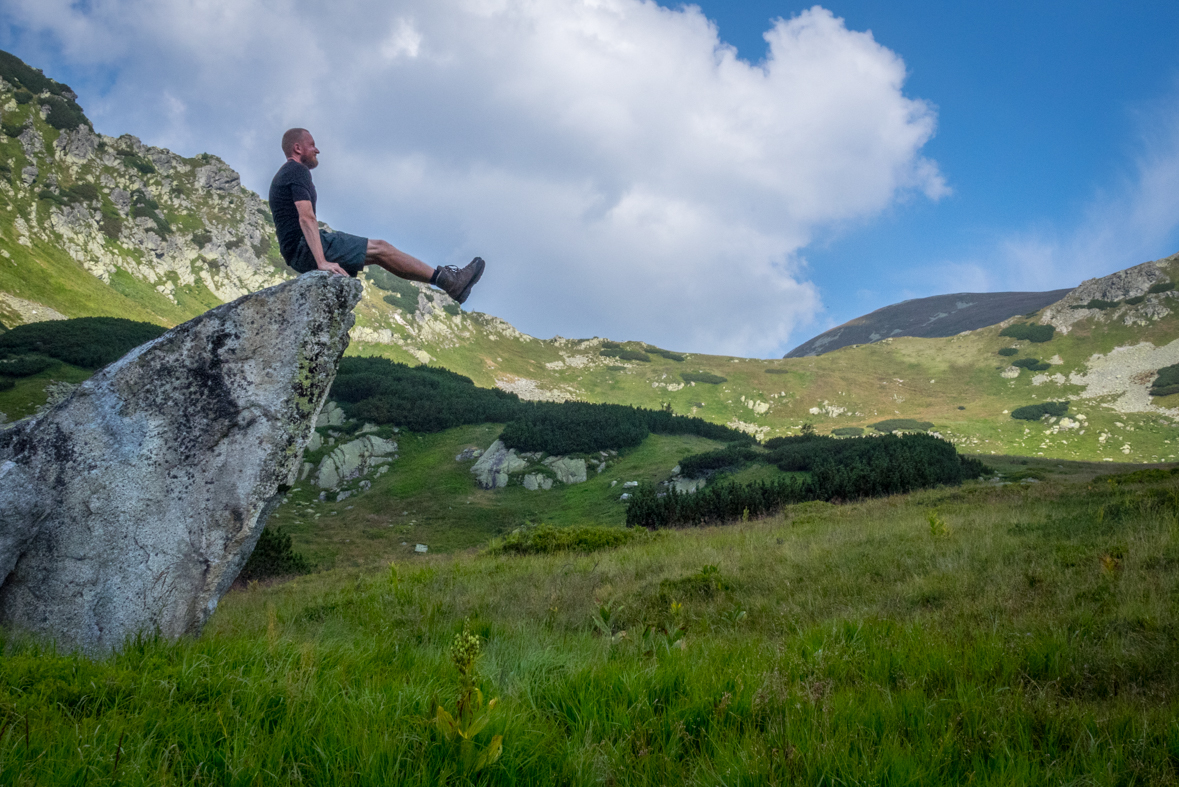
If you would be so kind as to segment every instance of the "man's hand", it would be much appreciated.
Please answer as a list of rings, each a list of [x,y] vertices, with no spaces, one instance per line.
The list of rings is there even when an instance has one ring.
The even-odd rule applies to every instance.
[[[348,275],[346,271],[336,263],[327,261],[324,256],[317,220],[310,201],[300,200],[294,203],[299,215],[300,226],[303,232],[308,248],[316,262],[317,269],[340,275]]]
[[[348,275],[346,271],[341,266],[336,263],[324,260],[322,263],[317,263],[317,269],[330,272],[334,274],[343,275]]]

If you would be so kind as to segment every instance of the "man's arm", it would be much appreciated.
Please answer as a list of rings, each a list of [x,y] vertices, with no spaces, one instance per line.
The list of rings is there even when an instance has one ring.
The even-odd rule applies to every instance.
[[[327,261],[324,256],[319,231],[318,223],[312,204],[309,200],[299,200],[294,203],[298,212],[300,225],[306,242],[319,270],[324,270],[341,275],[347,275],[346,271],[336,263]]]

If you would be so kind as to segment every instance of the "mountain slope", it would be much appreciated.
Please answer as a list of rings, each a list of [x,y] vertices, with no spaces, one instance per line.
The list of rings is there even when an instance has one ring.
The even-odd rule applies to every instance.
[[[1066,289],[1042,292],[961,293],[908,300],[882,308],[833,328],[803,343],[786,354],[786,359],[818,355],[854,344],[868,344],[882,339],[903,336],[928,338],[947,337],[993,325],[1018,315],[1036,311],[1059,300],[1072,290]]]
[[[957,320],[992,311],[982,300],[930,322],[928,330],[952,330],[953,336],[886,338],[809,357],[763,360],[702,355],[674,347],[672,352],[635,341],[530,337],[495,316],[466,312],[441,292],[369,268],[349,352],[445,366],[484,386],[508,389],[527,399],[578,400],[670,408],[767,437],[797,433],[808,422],[821,431],[860,428],[897,418],[927,423],[967,451],[1095,460],[1168,461],[1179,453],[1172,434],[1179,411],[1179,396],[1152,398],[1147,391],[1157,369],[1179,362],[1179,292],[1159,289],[1179,279],[1175,256],[1082,284],[1072,291],[1023,295],[1055,299],[1038,313],[959,333]],[[0,70],[0,321],[8,326],[46,319],[105,314],[172,326],[224,301],[294,276],[279,258],[265,201],[240,185],[237,174],[212,154],[186,158],[128,137],[111,138],[94,132],[82,113],[61,113],[72,92],[49,79],[35,96],[9,70]],[[55,379],[76,383],[87,371],[58,366],[0,394],[0,411],[10,418],[27,416],[49,396],[41,389]],[[1019,421],[1009,415],[1015,408],[1048,400],[1072,400],[1067,420]],[[1027,321],[1054,327],[1054,338],[1041,344],[999,335],[1009,324]],[[956,306],[961,295],[923,300]],[[1035,372],[1012,365],[1011,361],[1052,367]],[[1017,356],[999,356],[998,350],[1013,347]]]

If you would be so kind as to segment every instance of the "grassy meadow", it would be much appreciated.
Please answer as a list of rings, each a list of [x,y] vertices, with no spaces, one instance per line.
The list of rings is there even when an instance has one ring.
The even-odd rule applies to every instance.
[[[1111,467],[1009,459],[998,463],[1012,483],[981,482],[850,504],[806,503],[764,520],[642,536],[617,549],[519,556],[489,550],[401,556],[386,565],[347,568],[237,590],[226,596],[202,636],[175,644],[145,641],[97,662],[9,638],[0,667],[0,784],[924,784],[1168,784],[1179,782],[1179,641],[1179,475],[1164,470],[1102,478]]]

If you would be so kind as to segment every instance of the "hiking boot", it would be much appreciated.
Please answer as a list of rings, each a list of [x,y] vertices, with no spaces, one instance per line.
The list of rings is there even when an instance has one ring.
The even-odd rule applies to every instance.
[[[468,297],[472,288],[482,276],[485,266],[484,259],[476,257],[468,265],[461,269],[454,266],[438,266],[435,284],[459,304],[464,303]]]

